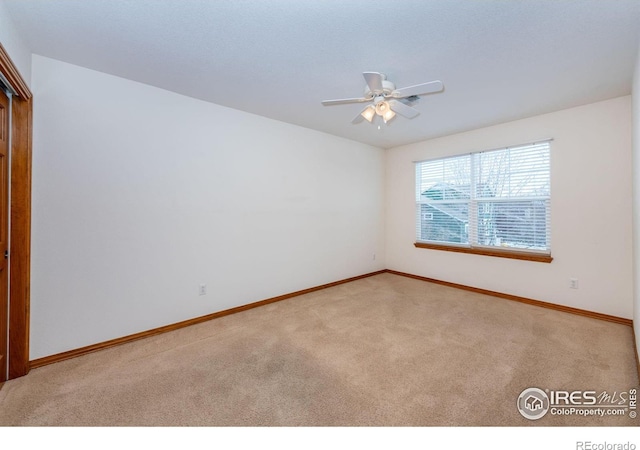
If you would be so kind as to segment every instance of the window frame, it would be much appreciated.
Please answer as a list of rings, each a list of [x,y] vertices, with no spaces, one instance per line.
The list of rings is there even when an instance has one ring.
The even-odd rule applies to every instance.
[[[551,177],[551,139],[544,139],[510,146],[465,153],[426,160],[414,161],[415,183],[414,187],[416,193],[414,215],[416,222],[415,240],[414,244],[415,248],[454,252],[480,255],[546,263],[550,263],[554,260],[551,255],[550,236],[550,217],[547,223],[547,250],[538,250],[514,247],[506,248],[476,244],[471,243],[473,237],[469,236],[469,243],[460,243],[432,241],[419,241],[418,224],[422,222],[418,220],[420,205],[429,204],[429,202],[421,201],[420,197],[422,193],[420,188],[419,173],[420,164],[432,161],[440,161],[452,158],[459,158],[468,157],[472,166],[474,162],[474,155],[482,153],[516,148],[545,143],[549,144],[549,182]],[[478,220],[472,213],[480,202],[489,200],[485,198],[478,200],[473,193],[465,203],[469,205],[469,218],[466,226],[473,229],[472,220]],[[548,208],[551,208],[551,195],[549,190],[549,196],[539,196],[540,200],[548,202]],[[474,192],[477,181],[471,175],[470,180],[470,191]],[[498,201],[517,201],[525,197],[513,197],[508,200],[502,199]],[[477,222],[474,227],[477,231]],[[551,211],[547,213],[550,216]]]

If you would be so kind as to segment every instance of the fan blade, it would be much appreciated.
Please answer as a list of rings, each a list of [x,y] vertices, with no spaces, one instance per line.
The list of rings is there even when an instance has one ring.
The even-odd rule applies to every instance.
[[[352,121],[353,124],[357,124],[363,121],[364,119],[364,117],[359,113]]]
[[[407,118],[411,119],[419,115],[420,113],[419,111],[397,100],[388,101],[391,110]]]
[[[382,81],[384,80],[384,76],[380,73],[376,72],[364,72],[363,75],[369,88],[371,92],[375,93],[379,93],[383,91],[383,85]]]
[[[325,106],[337,105],[344,104],[359,103],[371,101],[371,99],[369,98],[348,98],[350,99],[346,99],[326,100],[321,102]]]
[[[391,97],[396,98],[403,98],[428,94],[442,91],[444,87],[441,81],[437,80],[430,82],[416,85],[394,90],[391,94]]]

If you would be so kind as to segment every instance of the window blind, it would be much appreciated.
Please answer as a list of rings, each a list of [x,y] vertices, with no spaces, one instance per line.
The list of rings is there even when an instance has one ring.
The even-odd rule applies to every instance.
[[[550,141],[536,143],[416,163],[416,229],[418,242],[435,243],[473,247],[484,247],[521,250],[550,253]]]

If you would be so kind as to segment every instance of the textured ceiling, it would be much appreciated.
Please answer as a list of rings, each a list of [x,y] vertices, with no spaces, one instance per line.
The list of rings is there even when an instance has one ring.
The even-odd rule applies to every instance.
[[[230,0],[4,0],[14,23],[34,53],[167,89],[186,95],[385,148],[629,94],[639,39],[640,0],[400,0],[388,1],[366,0]],[[414,105],[422,114],[411,120],[400,117],[381,127],[367,123],[350,124],[364,105],[322,106],[321,100],[360,96],[364,88],[363,71],[384,72],[399,88],[438,79],[446,85],[443,93],[424,96]]]

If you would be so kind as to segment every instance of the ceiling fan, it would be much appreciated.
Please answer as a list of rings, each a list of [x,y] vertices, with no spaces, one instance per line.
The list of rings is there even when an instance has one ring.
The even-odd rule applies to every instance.
[[[444,89],[443,83],[438,80],[398,89],[395,88],[395,84],[386,79],[386,75],[376,72],[363,72],[366,84],[363,98],[352,98],[321,101],[326,106],[356,103],[373,102],[373,104],[366,107],[351,121],[355,124],[360,123],[363,119],[372,122],[376,114],[382,117],[385,123],[394,118],[396,113],[407,118],[412,119],[421,113],[417,110],[399,100],[405,99],[410,102],[418,99],[422,95],[440,92]]]

